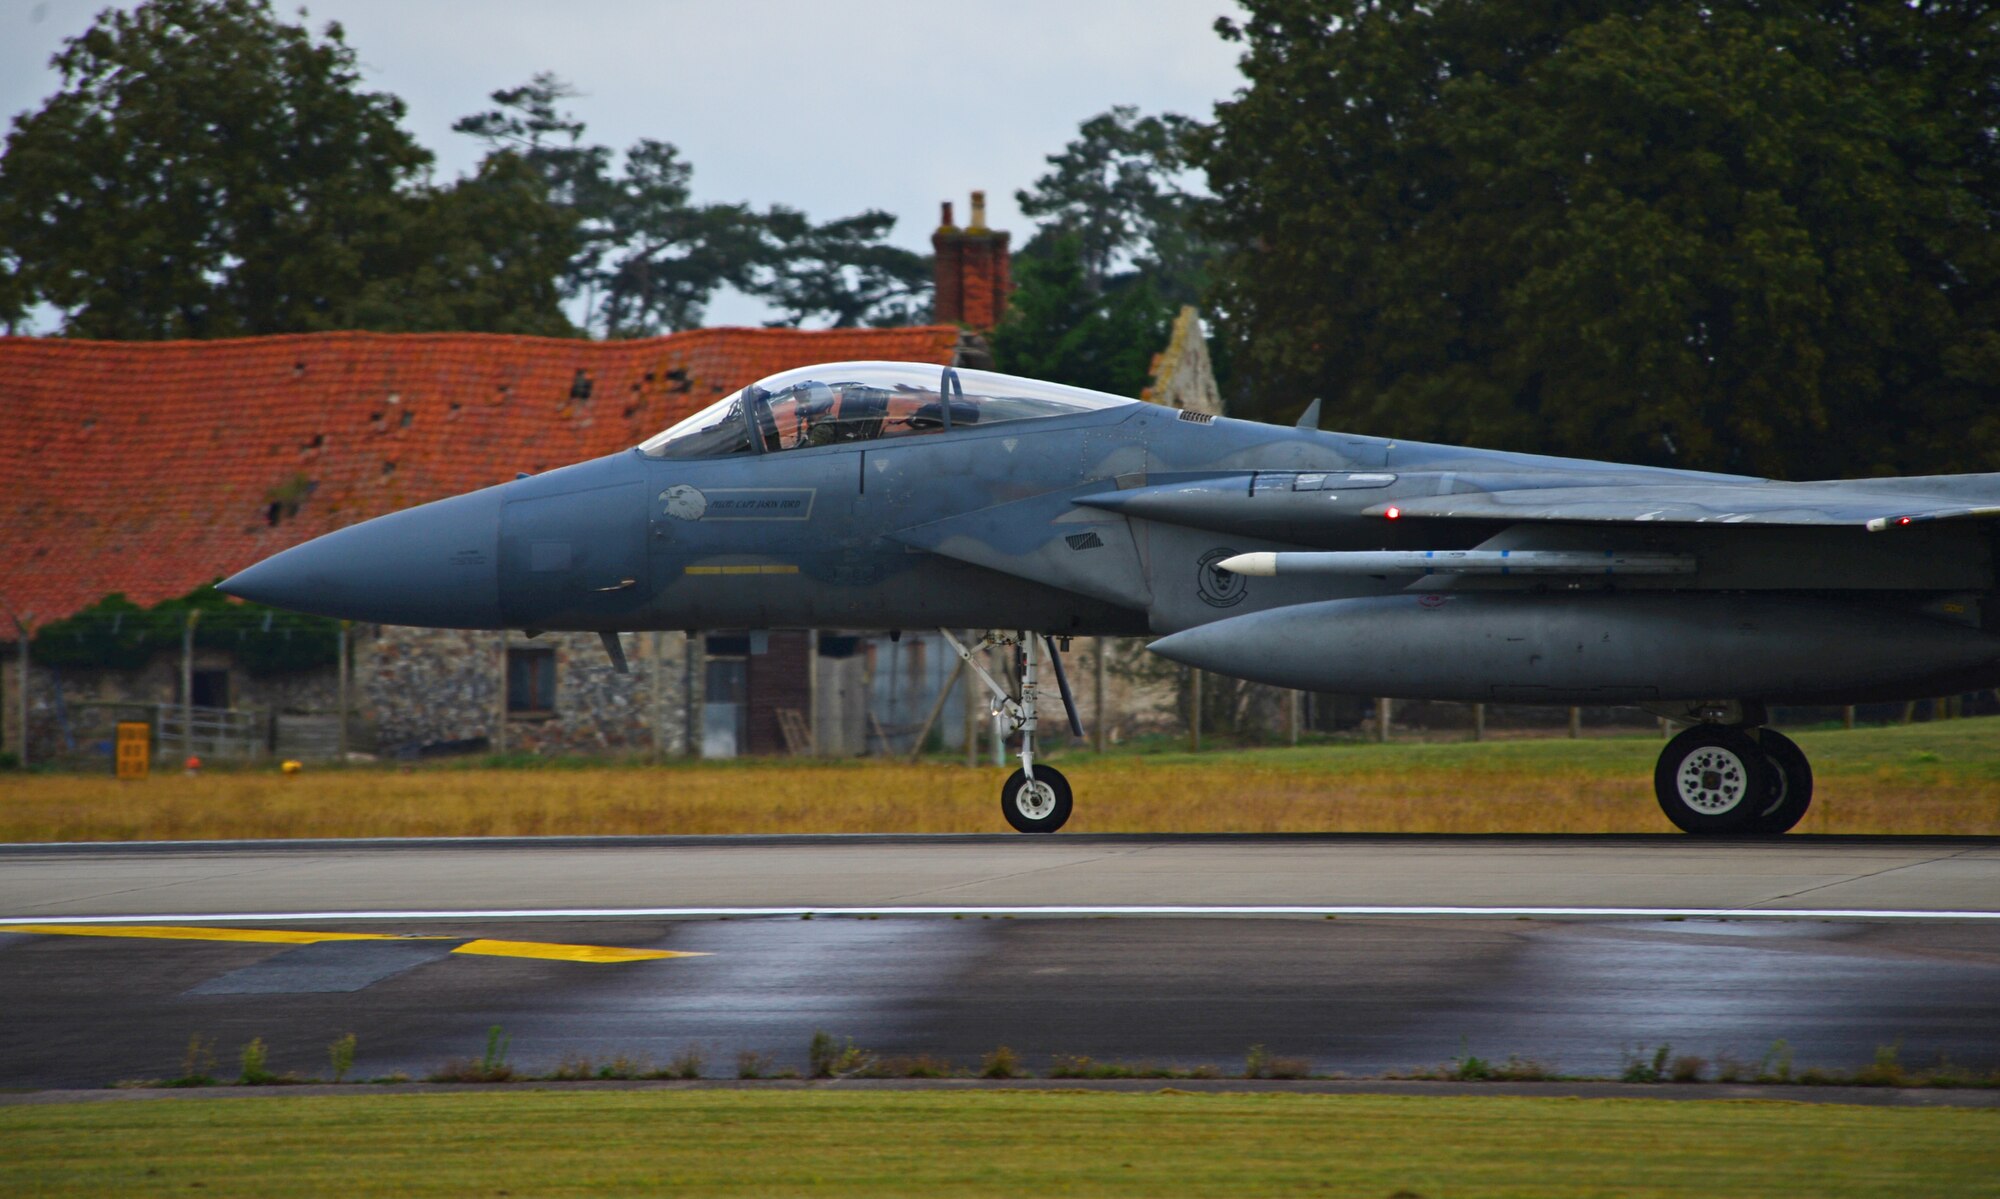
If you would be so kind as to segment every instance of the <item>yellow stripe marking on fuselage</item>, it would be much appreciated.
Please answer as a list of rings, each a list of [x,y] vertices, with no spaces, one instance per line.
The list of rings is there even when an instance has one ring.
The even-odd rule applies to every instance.
[[[755,565],[692,566],[684,567],[684,575],[796,575],[800,568],[796,565],[761,564]]]
[[[42,935],[111,937],[223,942],[301,945],[338,941],[451,940],[456,938],[429,935],[417,936],[276,929],[240,929],[161,925],[102,925],[42,924],[8,926],[0,931]],[[608,964],[706,955],[698,953],[618,947],[485,939],[470,939],[450,952],[461,954]]]

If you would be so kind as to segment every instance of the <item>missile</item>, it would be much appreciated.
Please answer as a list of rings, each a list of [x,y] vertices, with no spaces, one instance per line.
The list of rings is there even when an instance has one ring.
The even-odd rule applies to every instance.
[[[1334,600],[1267,609],[1177,632],[1152,643],[1153,652],[1187,665],[1284,687],[1419,699],[1560,704],[1632,703],[1738,697],[1778,700],[1836,694],[1855,696],[2000,663],[2000,636],[1890,604],[1753,593],[1691,592],[1552,594],[1409,593]]]
[[[1383,472],[1287,470],[1209,476],[1077,497],[1074,504],[1128,517],[1224,532],[1237,536],[1255,536],[1295,542],[1330,524],[1346,523],[1397,492],[1398,474]],[[1428,476],[1414,482],[1407,476],[1402,481],[1426,491],[1435,489],[1435,480]]]
[[[1428,551],[1252,552],[1225,558],[1215,564],[1218,569],[1253,577],[1288,575],[1679,575],[1695,573],[1698,564],[1693,555],[1641,552],[1524,550],[1432,550]]]

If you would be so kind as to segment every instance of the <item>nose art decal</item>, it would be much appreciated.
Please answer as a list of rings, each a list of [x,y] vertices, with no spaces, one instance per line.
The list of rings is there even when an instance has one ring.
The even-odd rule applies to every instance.
[[[707,509],[707,498],[700,490],[688,485],[675,485],[660,493],[659,498],[663,504],[666,515],[683,520],[693,521],[701,519]]]

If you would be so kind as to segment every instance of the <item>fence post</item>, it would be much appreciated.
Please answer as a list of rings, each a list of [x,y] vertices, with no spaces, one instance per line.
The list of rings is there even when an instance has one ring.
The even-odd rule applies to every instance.
[[[193,654],[193,641],[200,614],[200,608],[190,607],[184,626],[181,667],[182,753],[184,757],[193,755],[192,694]]]
[[[1568,733],[1569,739],[1579,739],[1581,732],[1581,708],[1573,706],[1569,708],[1568,714],[1569,720]]]
[[[650,691],[652,758],[656,763],[664,760],[666,743],[664,696],[665,685],[663,644],[665,633],[655,630],[649,633],[651,667],[648,675]]]
[[[962,672],[965,693],[963,703],[964,745],[967,767],[972,768],[978,766],[979,732],[979,722],[976,711],[979,682],[968,661],[968,668]]]
[[[1486,705],[1482,703],[1474,703],[1472,707],[1473,727],[1473,741],[1478,742],[1483,741],[1485,736],[1486,714]]]
[[[1389,742],[1390,727],[1392,712],[1392,701],[1388,698],[1378,696],[1377,703],[1377,741],[1384,743]]]
[[[692,629],[684,632],[683,657],[683,752],[685,757],[698,758],[702,754],[701,734],[697,726],[700,719],[698,704],[703,697],[697,692],[697,680],[705,688],[705,660],[701,670],[697,671],[697,653],[705,646],[705,642],[698,644],[697,639],[701,635]]]
[[[1300,692],[1294,689],[1287,689],[1286,696],[1288,739],[1291,746],[1296,747],[1300,741],[1301,711]]]
[[[1203,691],[1202,682],[1202,671],[1197,668],[1191,668],[1191,716],[1190,727],[1193,752],[1201,752]]]
[[[340,762],[346,763],[349,753],[350,665],[350,622],[342,619],[338,625],[337,648],[337,699],[338,717],[337,755]]]
[[[15,618],[19,641],[18,734],[18,763],[23,769],[29,765],[30,669],[30,649],[32,612]]]
[[[497,659],[496,664],[498,685],[495,706],[495,734],[490,740],[494,753],[503,755],[506,751],[507,737],[508,691],[508,631],[503,629],[497,633]]]
[[[808,630],[806,647],[807,661],[806,681],[807,691],[807,756],[817,757],[820,751],[819,654],[820,632],[817,628]]]
[[[1105,751],[1106,743],[1105,716],[1105,697],[1106,675],[1105,650],[1106,638],[1100,636],[1096,639],[1093,653],[1095,681],[1093,703],[1093,721],[1092,730],[1095,750],[1099,755]]]

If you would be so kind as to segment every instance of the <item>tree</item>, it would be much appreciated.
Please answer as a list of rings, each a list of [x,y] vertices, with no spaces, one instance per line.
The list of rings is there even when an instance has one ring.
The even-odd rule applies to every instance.
[[[897,218],[877,209],[815,225],[801,212],[774,206],[766,220],[780,251],[749,290],[787,314],[783,323],[798,324],[821,317],[834,327],[908,325],[927,318],[933,277],[928,257],[886,243]]]
[[[554,74],[540,73],[523,86],[492,92],[493,109],[460,119],[453,129],[484,140],[492,154],[515,154],[541,178],[547,200],[573,216],[579,243],[562,275],[564,295],[584,306],[590,328],[609,337],[628,337],[697,326],[715,292],[726,287],[770,300],[798,324],[817,317],[838,325],[903,322],[921,309],[929,272],[922,257],[884,243],[895,219],[876,210],[816,226],[800,212],[778,206],[762,212],[743,204],[694,202],[691,167],[671,142],[645,138],[626,150],[621,163],[607,147],[584,143],[585,124],[560,106],[578,92]]]
[[[1152,356],[1167,343],[1173,312],[1144,277],[1134,276],[1105,294],[1096,294],[1089,285],[1080,240],[1072,235],[1055,238],[1044,254],[1025,255],[1017,261],[1017,286],[1003,320],[991,338],[997,367],[1004,371],[1127,396],[1136,396],[1149,383]]]
[[[406,234],[395,238],[379,258],[383,268],[368,280],[346,311],[355,327],[394,331],[471,331],[573,337],[577,331],[562,309],[562,279],[581,239],[571,216],[545,200],[538,175],[519,155],[503,153],[488,156],[473,175],[445,189],[425,189],[416,196]]]
[[[1098,293],[1121,272],[1135,270],[1149,277],[1156,289],[1176,303],[1194,303],[1201,298],[1209,249],[1198,233],[1194,218],[1206,203],[1179,186],[1188,166],[1186,152],[1197,124],[1180,115],[1142,116],[1134,106],[1117,106],[1082,123],[1076,138],[1047,160],[1052,169],[1015,195],[1024,215],[1047,219],[1036,238],[1075,237],[1087,286]],[[1038,252],[1042,247],[1032,242],[1023,252]]]
[[[1234,250],[1217,271],[1235,350],[1266,414],[1282,418],[1321,395],[1331,423],[1362,431],[1797,477],[1904,470],[1992,469],[2000,443],[2000,152],[1991,131],[2000,124],[2000,16],[1978,2],[1756,0],[1697,7],[1652,0],[1451,0],[1427,5],[1336,0],[1252,0],[1246,19],[1217,23],[1222,36],[1243,43],[1247,88],[1222,106],[1194,152],[1219,200],[1208,228]]]
[[[526,190],[497,193],[488,179],[440,192],[424,183],[431,156],[400,127],[405,107],[392,95],[361,90],[353,52],[334,23],[317,39],[305,28],[276,20],[267,0],[150,0],[129,11],[109,9],[54,57],[64,87],[38,111],[17,118],[0,162],[0,260],[14,264],[0,290],[0,309],[47,301],[62,311],[68,334],[112,338],[204,338],[348,327],[407,328],[403,309],[380,301],[391,292],[412,300],[420,327],[436,327],[435,303],[448,294],[478,294],[499,278],[518,294],[519,265],[505,239],[488,241],[485,255],[460,255],[451,273],[440,274],[428,219],[475,200],[488,204],[502,193],[520,203],[540,203]],[[510,313],[502,323],[556,327],[561,313],[547,305],[532,314]],[[544,213],[492,212],[502,226],[543,223]],[[498,309],[490,295],[473,308]]]

